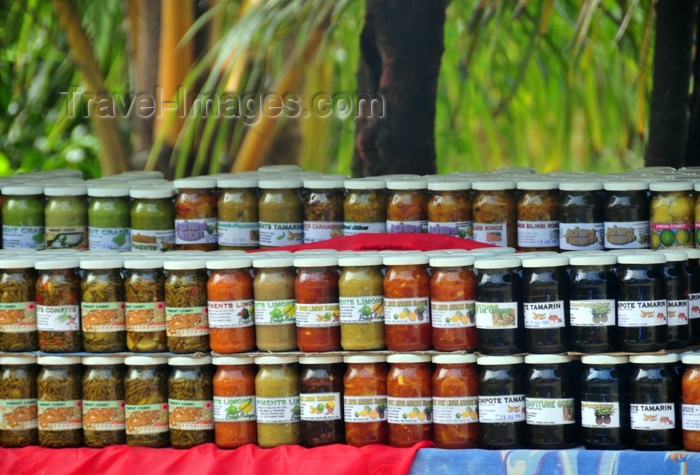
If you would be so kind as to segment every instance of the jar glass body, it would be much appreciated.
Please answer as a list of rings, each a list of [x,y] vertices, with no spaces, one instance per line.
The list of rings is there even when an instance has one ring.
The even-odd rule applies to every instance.
[[[286,268],[261,268],[257,269],[253,283],[254,294],[256,346],[261,351],[288,351],[297,349],[297,342],[295,292],[295,280],[296,274],[293,267]]]
[[[172,198],[150,199],[135,199],[132,206],[130,218],[131,224],[131,234],[132,250],[139,251],[166,251],[173,250],[175,245],[175,214]]]
[[[473,362],[465,364],[437,364],[432,381],[434,428],[434,441],[439,448],[476,448],[479,444],[478,403],[478,376]]]
[[[662,265],[630,264],[632,265],[620,265],[619,294],[617,306],[619,348],[624,351],[639,352],[649,352],[656,351],[666,348],[668,341],[667,309],[666,305],[667,287]]]
[[[164,364],[155,364],[157,365],[127,366],[127,373],[125,379],[125,392],[126,444],[133,447],[151,447],[155,448],[166,447],[170,445],[168,422],[168,384],[169,368]]]
[[[386,445],[388,441],[388,429],[386,413],[387,405],[387,368],[385,363],[349,363],[344,378],[344,399],[343,404],[344,408],[345,432],[346,443],[351,446],[360,447],[373,444],[381,444]]]
[[[81,319],[84,350],[90,352],[102,352],[106,353],[126,351],[125,310],[124,284],[121,269],[89,269],[81,280]]]
[[[260,248],[270,248],[289,245],[302,244],[304,212],[299,188],[291,189],[263,189],[259,202],[259,222],[260,230],[259,234]]]
[[[168,381],[168,399],[170,442],[174,448],[186,449],[205,443],[214,441],[213,406],[213,395],[212,374],[209,366],[198,365],[196,366],[173,366]]]
[[[217,197],[215,188],[180,188],[177,193],[174,204],[175,214],[175,250],[194,250],[213,251],[218,249],[217,240]]]
[[[604,206],[605,211],[604,234],[605,238],[604,245],[605,249],[646,249],[650,247],[649,229],[650,211],[650,205],[647,190],[616,191],[606,191]]]
[[[517,247],[517,208],[514,190],[477,190],[473,202],[474,241],[495,245],[501,247]]]
[[[338,283],[339,297],[341,346],[345,351],[357,351],[379,349],[385,348],[384,308],[383,297],[383,275],[380,266],[345,266],[342,270]]]
[[[617,283],[617,277],[612,266],[572,266],[571,270],[569,287],[570,297],[570,327],[569,331],[572,350],[587,353],[596,353],[613,351],[617,348],[618,338],[616,311]]]
[[[222,354],[250,351],[255,350],[255,331],[253,309],[253,280],[247,267],[242,269],[212,270],[207,283],[208,315],[210,330],[210,344],[212,351]]]
[[[425,265],[397,265],[388,267],[383,281],[385,314],[385,335],[387,348],[391,351],[416,351],[429,350],[432,346],[432,329],[430,321],[430,278]]]
[[[569,297],[568,276],[566,272],[566,267],[523,268],[523,300],[526,342],[526,351],[530,353],[543,354],[563,353],[569,349]]]
[[[222,191],[218,201],[218,244],[220,250],[243,250],[259,248],[258,205],[259,199],[256,188],[227,188]]]
[[[386,229],[388,233],[428,233],[427,194],[426,190],[388,190],[388,195],[386,213]]]
[[[165,292],[164,287],[165,275],[163,269],[131,269],[124,282],[125,299],[126,344],[130,352],[162,352],[167,350],[167,343],[165,309]]]
[[[467,238],[471,239],[473,235],[472,202],[470,196],[470,190],[464,190],[444,191],[430,190],[427,207],[428,217],[428,232],[434,234],[449,235],[462,238]]]
[[[432,335],[434,349],[441,351],[455,351],[459,350],[474,351],[477,347],[477,333],[476,328],[474,302],[476,294],[476,277],[470,265],[463,267],[444,267],[434,268],[430,282]]]
[[[481,448],[502,450],[524,448],[526,443],[525,395],[526,388],[523,364],[497,365],[480,366],[480,371],[478,384],[479,406],[479,426],[480,444]]]
[[[83,399],[83,419],[84,441],[87,447],[99,448],[124,444],[126,440],[125,427],[125,387],[124,383],[125,371],[122,364],[113,365],[86,365],[82,381]]]
[[[695,242],[693,234],[695,203],[691,191],[652,191],[651,205],[650,209],[651,249],[672,249],[695,248]]]
[[[392,363],[387,378],[387,385],[388,437],[389,445],[393,447],[410,447],[422,440],[433,440],[432,405],[432,377],[430,363]],[[410,418],[410,423],[405,422]]]
[[[36,310],[36,286],[37,274],[34,269],[28,268],[26,269],[3,269],[0,273],[0,322],[0,351],[8,352],[29,351],[38,350],[38,340]]]
[[[622,450],[629,448],[630,438],[630,418],[629,395],[624,383],[630,378],[626,365],[597,365],[584,365],[584,370],[581,382],[581,405],[582,439],[587,449],[606,450]]]
[[[37,383],[38,367],[34,364],[22,364],[20,365],[6,365],[0,366],[0,400],[6,404],[3,413],[3,420],[0,426],[0,447],[22,447],[38,444],[37,393]],[[13,406],[8,407],[10,400]]]
[[[689,307],[689,330],[690,334],[689,345],[696,345],[700,343],[700,260],[696,259],[689,259],[686,264],[686,271],[688,275]]]
[[[88,211],[88,232],[89,250],[110,250],[127,251],[131,250],[131,242],[130,221],[131,207],[128,196],[122,197],[90,197]]]
[[[47,249],[67,249],[88,250],[88,239],[87,230],[88,226],[87,203],[85,196],[49,196],[47,200],[45,210],[45,236]]]
[[[576,442],[576,416],[574,394],[572,387],[573,382],[569,376],[569,365],[565,363],[558,364],[540,364],[528,365],[528,385],[526,403],[527,425],[527,435],[529,447],[533,449],[561,449],[572,448]],[[550,408],[556,408],[553,412]]]
[[[387,200],[385,190],[361,190],[349,189],[345,198],[343,207],[344,213],[344,218],[343,235],[348,236],[365,233],[377,233],[386,232],[387,208]]]
[[[208,277],[205,269],[195,269],[191,270],[169,270],[164,284],[165,296],[165,311],[167,331],[167,345],[170,352],[177,353],[186,353],[205,352],[209,351],[209,330],[207,312],[207,293],[206,288]]]
[[[689,315],[689,294],[688,290],[689,284],[689,277],[683,262],[668,262],[663,267],[667,288],[667,310],[668,332],[668,343],[667,348],[672,349],[681,349],[687,346],[690,338]]]
[[[304,228],[303,237],[304,243],[318,242],[342,236],[343,223],[344,219],[343,214],[344,192],[342,188],[335,188],[331,189],[304,189],[302,193],[304,210]]]
[[[564,250],[602,250],[604,242],[604,209],[602,192],[598,190],[585,191],[567,190],[561,192],[560,225],[560,232],[559,249]]]
[[[339,276],[336,267],[306,267],[298,269],[294,284],[294,289],[296,304],[297,345],[302,352],[319,352],[340,350],[340,318],[338,284]]]
[[[342,404],[343,398],[343,367],[339,362],[332,364],[302,364],[300,374],[301,436],[302,446],[309,448],[345,442]]]
[[[45,248],[45,196],[41,195],[12,195],[6,196],[2,208],[3,227],[2,240],[3,249],[32,249],[41,250]]]
[[[243,365],[218,365],[213,380],[214,410],[214,442],[220,449],[234,449],[244,445],[257,443],[257,430],[255,406],[255,385],[256,367],[250,363]],[[235,407],[235,411],[230,411],[231,407]]]
[[[517,203],[518,239],[518,248],[523,251],[557,251],[559,247],[559,190],[553,189],[551,190],[521,190]]]
[[[522,298],[523,292],[522,277],[516,268],[508,269],[480,269],[477,281],[476,300],[475,307],[477,334],[479,351],[484,354],[491,355],[506,355],[524,352],[525,334]]]
[[[83,350],[80,320],[80,284],[81,280],[77,269],[40,270],[36,285],[37,321],[39,344],[39,350],[46,352],[77,352]]]
[[[41,370],[37,379],[38,413],[38,440],[40,446],[52,448],[77,447],[83,445],[82,410],[82,371],[80,365],[44,365]]]
[[[280,364],[260,365],[255,380],[258,445],[263,448],[270,448],[282,445],[301,445],[299,393],[299,372],[296,362],[287,364]],[[291,410],[285,412],[285,418],[271,417],[260,409],[271,404],[291,406]]]

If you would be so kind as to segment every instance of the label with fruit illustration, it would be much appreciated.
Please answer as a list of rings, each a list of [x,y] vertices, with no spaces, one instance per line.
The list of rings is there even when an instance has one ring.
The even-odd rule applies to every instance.
[[[371,223],[369,222],[365,223],[353,222],[344,222],[343,229],[343,236],[351,236],[359,234],[368,233],[386,233],[386,222],[384,221],[382,222]]]
[[[125,304],[122,302],[106,302],[102,303],[88,302],[81,302],[82,327],[83,331],[88,333],[103,332],[116,332],[125,330]]]
[[[91,401],[83,400],[83,426],[85,430],[104,431],[125,430],[125,401]]]
[[[155,302],[133,303],[125,302],[125,318],[127,331],[134,332],[148,332],[161,331],[166,329],[165,314],[165,306],[164,302]]]
[[[168,403],[157,403],[159,404],[137,405],[126,405],[125,410],[126,435],[145,435],[161,433],[168,431]]]
[[[80,305],[74,305],[50,306],[44,305],[37,305],[37,327],[39,331],[80,331]]]
[[[658,404],[630,404],[631,428],[634,430],[667,430],[676,428],[675,413],[675,407],[674,403],[662,403]]]
[[[246,300],[218,301],[208,301],[208,315],[210,328],[239,328],[252,326],[254,322],[254,302],[251,298]]]
[[[616,429],[620,427],[620,415],[619,417],[620,408],[618,402],[593,402],[585,401],[586,394],[582,394],[584,399],[581,403],[581,421],[583,427],[592,428],[605,428]]]
[[[571,326],[613,326],[616,324],[615,313],[615,299],[601,299],[597,300],[570,300],[570,322]]]
[[[500,247],[507,247],[508,245],[507,223],[481,223],[473,222],[473,241],[489,244]]]
[[[214,396],[213,403],[213,412],[214,422],[247,422],[256,420],[256,400],[255,396],[243,396],[239,397],[231,396],[226,397]]]
[[[213,429],[213,401],[197,401],[169,399],[168,403],[169,411],[168,421],[170,429],[183,430],[209,430]]]
[[[548,302],[538,302],[524,303],[524,316],[525,328],[530,329],[553,328],[565,327],[564,308],[564,302],[560,300]]]
[[[649,221],[637,221],[633,222],[604,222],[604,234],[605,238],[604,247],[607,249],[636,249],[649,248],[650,244],[650,225]]]
[[[296,302],[296,323],[297,327],[332,327],[340,325],[340,312],[339,303],[311,304],[305,304]]]
[[[687,325],[689,321],[689,301],[685,298],[680,300],[667,300],[667,308],[668,326],[674,326]]]
[[[303,421],[319,421],[340,420],[343,413],[341,403],[340,393],[300,393],[299,398],[301,408],[300,419]]]
[[[339,301],[340,319],[340,324],[351,323],[375,323],[384,321],[384,300],[382,296],[366,296],[362,297],[340,297]]]
[[[298,396],[288,396],[290,397],[270,398],[266,398],[256,397],[256,409],[257,419],[259,423],[295,423],[300,421],[300,412],[301,414],[300,400]]]
[[[36,429],[38,425],[37,414],[37,399],[2,399],[0,402],[0,430],[21,430]]]
[[[478,412],[478,399],[475,395],[474,397],[433,397],[433,422],[436,424],[462,424],[475,423],[479,421]]]
[[[475,301],[476,328],[481,329],[513,329],[518,328],[518,302],[510,302],[488,303]]]
[[[291,245],[302,244],[303,226],[302,222],[296,223],[279,223],[259,222],[259,246],[277,247]]]
[[[525,394],[514,395],[479,396],[478,401],[479,423],[512,423],[525,421]]]
[[[575,402],[574,398],[535,398],[525,397],[526,413],[526,421],[528,425],[551,425],[574,424],[575,420]]]
[[[442,302],[431,300],[431,317],[433,328],[459,328],[472,327],[476,325],[475,308],[475,300],[446,302]]]
[[[700,405],[694,404],[682,404],[682,429],[685,430],[700,431]]]
[[[0,328],[2,332],[9,333],[25,333],[37,331],[36,302],[18,302],[16,303],[0,303]]]
[[[473,221],[447,222],[434,222],[428,221],[428,233],[433,234],[437,234],[471,239],[473,235]]]
[[[168,336],[180,337],[201,336],[209,334],[208,319],[207,315],[208,307],[166,307],[166,324]]]
[[[690,293],[689,296],[689,307],[690,311],[689,318],[691,319],[700,318],[700,293]]]
[[[38,416],[38,430],[54,431],[82,429],[82,400],[71,400],[69,401],[37,401]]]
[[[100,228],[91,226],[88,229],[89,250],[110,250],[127,251],[131,250],[131,235],[130,228]]]
[[[259,243],[259,236],[258,222],[226,222],[221,221],[217,222],[218,240],[219,246],[239,247],[258,247]]]
[[[432,398],[405,398],[387,397],[387,419],[389,423],[398,424],[430,424],[432,421]]]
[[[643,327],[667,325],[667,300],[654,300],[652,301],[620,301],[617,303],[618,325],[621,327]]]
[[[343,400],[344,416],[345,422],[364,423],[386,421],[387,396],[378,395],[374,396],[349,396],[345,395]]]
[[[202,218],[198,219],[175,219],[175,244],[196,244],[217,243],[218,236],[217,229],[217,218]]]
[[[2,225],[2,241],[4,249],[32,249],[41,250],[45,249],[45,231],[44,226],[14,226]]]
[[[428,220],[408,221],[398,221],[386,220],[386,228],[388,233],[428,233]]]
[[[660,249],[681,248],[695,248],[692,237],[693,230],[691,222],[651,222],[651,248],[654,250]]]
[[[522,248],[555,247],[559,244],[559,221],[522,221],[518,220],[517,224],[518,228],[518,246]]]
[[[603,249],[604,237],[604,223],[560,223],[560,231],[559,246],[561,250],[599,250]]]
[[[304,243],[311,243],[329,240],[333,238],[343,236],[343,223],[341,222],[303,221],[303,239]]]
[[[285,300],[254,300],[254,315],[255,325],[287,325],[296,323],[296,309],[295,300],[283,299]]]
[[[424,324],[430,324],[430,307],[428,298],[384,298],[385,314],[385,325],[391,325]]]

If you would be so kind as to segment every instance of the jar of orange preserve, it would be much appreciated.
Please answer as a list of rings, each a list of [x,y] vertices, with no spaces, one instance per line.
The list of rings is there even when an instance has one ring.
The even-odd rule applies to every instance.
[[[217,447],[224,449],[233,449],[246,444],[257,444],[257,438],[255,384],[256,368],[251,357],[243,357],[227,356],[223,357],[213,357],[212,362],[216,367],[216,372],[213,379],[213,402],[215,443]]]
[[[432,360],[436,367],[432,380],[434,435],[436,445],[440,448],[456,449],[473,448],[479,446],[478,401],[478,377],[475,368],[476,358],[475,354],[458,355],[434,355]]]
[[[682,361],[686,368],[682,380],[682,416],[683,444],[685,449],[691,451],[700,451],[700,354],[689,354],[683,356]]]
[[[434,349],[441,351],[454,351],[461,350],[474,351],[477,347],[477,338],[475,322],[475,304],[476,278],[472,267],[475,260],[474,256],[458,256],[434,257],[430,259],[430,266],[432,270],[430,285],[432,334]]]
[[[405,354],[393,354],[386,357],[391,366],[387,378],[387,415],[389,434],[388,438],[390,447],[410,447],[422,440],[433,440],[432,405],[432,377],[430,365],[431,358],[427,355]]]
[[[330,256],[317,256],[299,257],[294,259],[294,265],[298,270],[294,285],[296,304],[297,345],[302,352],[320,352],[340,350],[340,315],[338,282],[339,276],[337,271],[338,257]]]
[[[386,355],[349,355],[344,357],[344,361],[347,365],[344,381],[344,414],[346,443],[351,446],[360,447],[372,444],[381,444],[386,445],[388,441],[388,431],[386,411],[387,407],[387,381]]]

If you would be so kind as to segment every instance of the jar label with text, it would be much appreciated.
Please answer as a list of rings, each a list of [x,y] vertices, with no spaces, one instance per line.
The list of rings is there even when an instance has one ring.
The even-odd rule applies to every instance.
[[[303,242],[303,223],[275,223],[259,222],[259,246],[277,247],[300,244]]]
[[[37,399],[4,399],[0,401],[0,430],[23,430],[36,429],[38,425],[37,414]]]
[[[404,221],[399,221],[387,220],[386,223],[387,233],[428,233],[428,220]]]
[[[103,303],[85,302],[81,302],[82,322],[82,330],[89,333],[98,332],[116,332],[125,330],[125,304],[122,302],[107,302]]]
[[[161,433],[168,431],[168,403],[157,403],[159,404],[137,405],[131,405],[127,404],[125,407],[125,414],[126,434],[131,435],[145,435]]]
[[[523,303],[524,313],[525,328],[530,329],[562,328],[565,326],[564,309],[564,302],[560,300],[558,301],[547,302]]]
[[[659,236],[659,243],[658,247],[652,247],[653,250],[660,249],[673,249],[694,248],[693,231],[693,224],[689,222],[669,222],[665,223],[657,222],[651,222],[650,226],[652,236]]]
[[[368,296],[364,297],[339,297],[340,323],[342,324],[384,322],[384,300],[382,296]]]
[[[344,422],[357,423],[366,423],[386,421],[387,403],[387,396],[383,395],[369,396],[349,396],[345,395],[343,400],[344,418]]]
[[[690,313],[689,318],[691,319],[700,318],[700,293],[690,293],[689,296],[689,305]]]
[[[79,430],[83,428],[82,421],[82,400],[71,400],[69,401],[37,401],[38,415],[38,426],[39,430],[53,431],[70,430]]]
[[[428,298],[384,298],[385,316],[385,325],[403,325],[426,324],[430,324],[430,307]]]
[[[431,319],[433,328],[445,328],[443,329],[473,327],[476,325],[475,314],[475,302],[472,300],[464,301],[442,302],[431,300]]]
[[[559,221],[524,221],[518,220],[518,246],[522,248],[558,247],[559,243]]]
[[[606,249],[634,249],[649,248],[650,244],[650,221],[638,221],[634,222],[604,222],[604,232],[605,240],[604,245]]]
[[[223,301],[208,301],[208,316],[210,328],[239,328],[252,326],[254,322],[254,302],[251,298],[247,300]]]
[[[408,424],[412,425],[419,424],[430,424],[432,421],[432,398],[398,398],[389,396],[387,399],[387,422],[395,424]]]
[[[45,249],[45,230],[43,226],[14,226],[2,225],[2,243],[4,249],[32,249],[41,250]]]
[[[501,302],[497,303],[475,302],[476,322],[476,327],[480,329],[513,329],[518,328],[518,302]]]
[[[131,229],[131,234],[132,250],[137,251],[159,251],[164,252],[172,249],[175,242],[175,229],[159,230],[139,230]]]
[[[256,399],[254,395],[252,396],[227,396],[223,397],[219,396],[214,396],[213,405],[213,412],[214,422],[247,422],[256,420]]]
[[[615,306],[616,304],[614,299],[602,299],[598,300],[570,300],[570,322],[571,326],[613,326],[616,324],[615,317]]]
[[[582,426],[587,428],[610,429],[616,429],[620,428],[620,407],[618,402],[591,402],[583,400],[581,404],[581,420]]]
[[[687,299],[675,300],[669,300],[667,302],[667,308],[668,326],[674,326],[687,325],[689,321],[688,319],[689,309],[689,302]]]
[[[528,425],[550,425],[575,424],[575,400],[572,398],[534,398],[526,397],[526,421]]]
[[[218,236],[217,229],[217,218],[202,218],[198,219],[175,219],[175,244],[204,244],[217,243]]]
[[[342,416],[340,393],[301,393],[299,397],[301,408],[300,420],[304,421],[319,421],[340,420]]]
[[[472,397],[433,397],[433,422],[436,424],[461,424],[476,423],[479,421],[478,412],[478,398],[474,396]]]
[[[386,233],[387,229],[385,220],[384,222],[368,223],[344,222],[343,229],[343,236],[353,236],[358,234],[373,233]]]
[[[619,301],[617,305],[618,309],[618,326],[623,327],[646,327],[667,325],[667,300],[656,300],[654,301]]]
[[[270,398],[266,398],[256,397],[256,404],[257,421],[260,423],[295,423],[300,421],[300,416],[301,408],[298,396],[288,396],[290,397]]]
[[[447,222],[438,222],[428,221],[428,233],[433,234],[452,236],[460,238],[471,239],[473,235],[473,221]]]
[[[7,333],[25,333],[37,331],[36,302],[19,302],[17,303],[0,303],[0,331]]]
[[[213,429],[213,401],[198,401],[169,399],[168,403],[169,411],[168,420],[170,429],[183,430],[209,430]]]
[[[508,247],[507,223],[481,223],[473,222],[473,241],[489,244],[500,247]]]
[[[37,305],[37,326],[39,331],[80,331],[80,307],[76,305],[48,306],[44,305]]]
[[[217,226],[218,234],[218,243],[221,246],[236,247],[258,247],[259,243],[259,229],[258,222],[231,222],[219,221]]]
[[[297,327],[305,327],[309,328],[320,327],[332,327],[340,325],[340,311],[338,303],[312,304],[304,304],[296,302],[296,323]]]
[[[208,335],[209,331],[207,313],[207,307],[197,307],[179,308],[166,306],[166,317],[167,335],[173,337],[187,337]]]
[[[147,332],[162,331],[166,329],[165,312],[165,306],[164,302],[127,303],[125,305],[125,318],[127,331],[136,332]]]
[[[692,431],[700,431],[700,405],[696,404],[682,404],[682,429]]]
[[[254,301],[254,315],[255,325],[284,325],[296,323],[296,306],[294,300],[283,299],[285,300],[273,300],[269,301],[257,300]]]
[[[92,226],[88,228],[89,244],[89,250],[110,250],[127,251],[131,250],[131,230],[128,228],[100,228]]]
[[[661,403],[657,404],[630,404],[631,426],[632,430],[665,430],[676,428],[675,413],[675,407],[674,403]]]
[[[478,401],[479,423],[515,423],[525,421],[525,395],[521,394],[513,395],[479,396]]]
[[[599,250],[603,249],[604,237],[604,223],[560,223],[560,233],[559,246],[561,250]]]
[[[46,249],[69,249],[88,250],[88,239],[87,226],[67,226],[63,227],[45,227]]]
[[[303,243],[311,243],[329,240],[333,238],[343,236],[343,223],[341,222],[304,221],[303,226]]]
[[[125,429],[125,401],[91,401],[83,400],[83,426],[85,430],[100,431],[121,431]]]

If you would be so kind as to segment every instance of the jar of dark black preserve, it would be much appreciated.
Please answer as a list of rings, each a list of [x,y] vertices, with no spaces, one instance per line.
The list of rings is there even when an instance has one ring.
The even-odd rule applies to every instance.
[[[574,394],[569,369],[570,358],[566,355],[526,355],[525,360],[527,367],[526,415],[528,447],[532,449],[563,449],[575,447],[576,439],[576,415]]]
[[[524,448],[526,444],[525,395],[525,384],[523,362],[523,356],[484,356],[477,359],[479,370],[478,393],[480,446],[485,449],[491,449],[502,450]]]
[[[628,376],[627,368],[628,356],[591,355],[582,356],[584,369],[581,381],[581,421],[583,442],[587,449],[608,450],[620,450],[629,448],[630,436],[630,426],[629,395],[626,383]]]
[[[616,308],[617,286],[617,277],[614,270],[618,258],[611,254],[576,256],[570,258],[570,279],[569,283],[570,301],[570,326],[569,330],[571,350],[587,353],[597,353],[613,351],[617,345]]]
[[[567,266],[570,258],[555,255],[551,257],[535,257],[522,260],[523,272],[523,308],[525,327],[526,351],[530,353],[544,354],[559,353],[567,351],[569,347],[568,325],[569,311],[569,296]]]
[[[689,345],[695,345],[700,344],[700,249],[684,249],[683,252],[687,253],[688,259],[686,263],[686,269],[688,276],[689,320],[689,326],[690,338]]]
[[[524,327],[522,303],[522,278],[520,274],[521,262],[518,257],[509,257],[477,259],[473,265],[478,271],[475,311],[479,353],[490,355],[506,355],[519,353],[524,350]]]
[[[659,252],[643,253],[618,255],[618,262],[620,266],[619,285],[619,295],[617,306],[619,347],[622,351],[637,352],[651,352],[665,349],[668,341],[667,306],[666,296],[667,288],[663,267],[666,262],[666,256]]]
[[[678,360],[678,354],[666,354],[664,355],[643,355],[631,356],[630,361],[633,365],[630,379],[631,395],[630,413],[632,442],[634,450],[661,451],[678,450],[681,446],[682,437],[681,426],[681,406],[680,401],[681,383],[679,374],[674,370],[673,366]]]
[[[668,349],[682,349],[688,345],[690,335],[689,318],[688,281],[689,277],[686,268],[688,257],[686,252],[678,250],[660,250],[666,257],[666,264],[664,264],[664,275],[666,279],[667,289]]]
[[[648,249],[650,245],[650,206],[648,192],[649,184],[645,181],[614,180],[604,183],[605,195],[604,208],[605,212],[604,231],[604,249]]]

